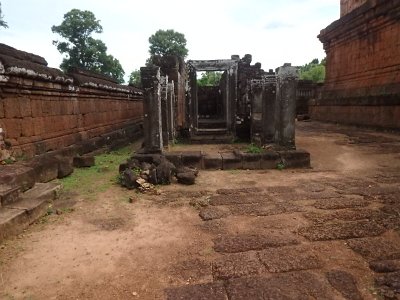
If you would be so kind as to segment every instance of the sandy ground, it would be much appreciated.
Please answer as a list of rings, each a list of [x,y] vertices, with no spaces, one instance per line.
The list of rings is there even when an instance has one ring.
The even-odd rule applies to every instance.
[[[400,183],[400,135],[309,122],[298,124],[297,146],[311,152],[312,170],[201,171],[195,186],[172,185],[159,187],[160,195],[145,195],[126,190],[114,185],[91,201],[75,193],[64,194],[56,205],[63,214],[47,216],[32,226],[23,234],[0,245],[0,299],[166,299],[227,299],[262,299],[262,293],[271,295],[269,299],[282,299],[276,291],[284,292],[288,299],[311,298],[340,299],[379,299],[381,294],[394,295],[389,282],[377,286],[374,281],[381,275],[372,271],[369,266],[370,262],[390,259],[398,263],[400,251],[389,252],[399,244],[399,216],[393,215],[400,203],[399,192],[394,190]],[[371,250],[375,244],[386,249],[374,256]],[[261,285],[260,278],[272,280],[268,287]],[[308,279],[297,284],[297,276]],[[208,222],[199,217],[199,210],[206,218]],[[213,285],[212,296],[208,284]],[[276,284],[276,290],[268,290]],[[353,282],[353,286],[342,282]],[[116,175],[110,171],[110,178]],[[133,204],[126,200],[131,197]],[[284,276],[294,276],[291,280]],[[221,293],[215,291],[221,287]]]

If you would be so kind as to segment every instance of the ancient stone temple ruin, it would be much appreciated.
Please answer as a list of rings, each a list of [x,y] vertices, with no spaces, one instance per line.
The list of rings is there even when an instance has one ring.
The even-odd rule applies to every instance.
[[[310,112],[313,119],[340,123],[366,126],[389,129],[400,129],[400,123],[400,21],[400,9],[398,0],[379,1],[375,0],[341,0],[341,18],[322,30],[319,36],[327,55],[326,62],[326,78],[321,97],[310,104]]]
[[[142,85],[144,90],[144,147],[141,155],[163,153],[173,160],[185,161],[185,156],[190,156],[187,160],[201,168],[227,168],[231,161],[230,168],[261,168],[263,158],[272,162],[263,165],[273,168],[280,162],[284,161],[289,166],[309,166],[309,154],[303,151],[296,150],[295,139],[296,100],[298,79],[297,68],[287,64],[279,68],[265,72],[259,62],[251,66],[252,56],[247,54],[241,59],[234,54],[231,59],[219,60],[192,60],[185,62],[175,57],[156,58],[153,66],[141,68]],[[260,146],[267,146],[271,151],[265,155],[253,155],[253,164],[242,163],[246,153],[210,154],[199,151],[191,154],[168,152],[168,147],[178,138],[186,137],[191,144],[232,143],[236,140],[251,142]],[[220,81],[216,86],[206,87],[199,87],[197,79],[198,72],[217,71],[222,73]]]

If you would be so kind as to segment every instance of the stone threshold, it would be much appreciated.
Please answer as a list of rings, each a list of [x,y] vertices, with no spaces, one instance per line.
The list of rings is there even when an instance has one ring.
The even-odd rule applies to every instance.
[[[33,188],[20,195],[17,199],[7,204],[0,207],[0,244],[6,239],[21,233],[31,224],[44,215],[45,215],[52,202],[58,198],[61,185],[56,183],[37,183]]]
[[[135,154],[132,158],[141,161],[145,161],[151,163],[161,155],[165,156],[170,161],[177,166],[195,167],[202,170],[232,170],[239,169],[250,170],[271,169],[275,169],[279,167],[292,169],[295,168],[310,168],[310,153],[300,149],[298,150],[272,151],[267,151],[260,153],[247,153],[239,151],[208,153],[201,151],[165,152],[161,154]]]

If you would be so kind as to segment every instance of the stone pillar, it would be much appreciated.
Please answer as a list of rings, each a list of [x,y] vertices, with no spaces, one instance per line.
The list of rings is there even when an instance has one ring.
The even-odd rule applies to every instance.
[[[169,117],[168,112],[168,102],[167,104],[168,98],[168,76],[162,76],[161,79],[161,102],[162,130],[162,135],[163,143],[164,147],[167,147],[169,143],[169,135],[168,126],[169,120],[168,122]]]
[[[262,107],[263,121],[263,144],[269,144],[274,142],[275,128],[275,114],[276,92],[276,78],[275,74],[272,69],[264,76],[263,109]]]
[[[141,67],[141,76],[142,86],[144,90],[143,112],[144,114],[144,153],[161,153],[163,149],[162,128],[161,101],[160,67]]]
[[[168,96],[167,100],[168,118],[168,136],[170,141],[173,143],[176,137],[176,133],[175,106],[175,96],[174,81],[172,81],[172,82],[168,84]]]
[[[263,103],[264,99],[263,98],[265,85],[263,80],[258,80],[254,79],[250,81],[247,85],[249,92],[248,92],[251,103],[251,141],[257,144],[261,144],[261,137],[263,129]]]
[[[275,107],[275,136],[274,140],[278,147],[281,147],[285,149],[295,149],[295,128],[296,106],[296,96],[298,77],[298,72],[296,68],[291,66],[291,64],[285,64],[284,66],[277,69],[277,89]]]

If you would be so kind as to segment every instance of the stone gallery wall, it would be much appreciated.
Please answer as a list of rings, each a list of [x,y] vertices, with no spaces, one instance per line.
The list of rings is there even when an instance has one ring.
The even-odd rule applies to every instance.
[[[310,112],[313,119],[342,123],[394,129],[400,129],[400,45],[399,41],[400,33],[400,6],[398,0],[389,0],[385,1],[369,0],[323,30],[319,37],[323,44],[327,54],[326,79],[322,94],[322,98],[310,104]]]
[[[0,44],[0,127],[4,131],[6,148],[16,156],[23,155],[29,157],[101,137],[109,139],[116,134],[119,138],[136,136],[141,132],[143,96],[142,91],[132,87],[120,85],[107,77],[81,70],[72,70],[70,74],[65,74],[59,70],[47,67],[47,63],[44,58]]]
[[[364,4],[368,0],[341,0],[340,3],[340,7],[341,17],[342,17],[357,8]]]

